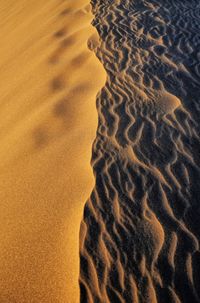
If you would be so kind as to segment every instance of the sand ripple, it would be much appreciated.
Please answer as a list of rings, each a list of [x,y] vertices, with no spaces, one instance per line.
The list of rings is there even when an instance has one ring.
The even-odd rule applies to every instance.
[[[198,0],[171,1],[122,0],[114,1],[92,0],[95,17],[94,23],[102,40],[101,46],[97,49],[97,54],[105,68],[108,76],[107,82],[97,100],[99,119],[98,131],[93,150],[93,165],[96,178],[96,184],[91,196],[86,205],[81,228],[81,264],[80,281],[82,302],[128,302],[193,303],[200,302],[200,253],[199,249],[200,229],[199,221],[200,211],[199,203],[200,199],[199,183],[200,179],[200,107],[199,103],[200,89],[200,4]]]

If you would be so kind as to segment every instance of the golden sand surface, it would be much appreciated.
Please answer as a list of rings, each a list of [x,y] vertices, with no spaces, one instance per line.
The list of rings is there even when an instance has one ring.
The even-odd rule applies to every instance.
[[[51,303],[70,303],[79,302],[79,288],[78,284],[79,266],[79,230],[84,204],[91,191],[94,181],[90,164],[91,150],[97,127],[96,94],[105,82],[105,74],[103,68],[93,52],[88,49],[86,40],[90,39],[90,47],[95,49],[97,41],[95,29],[91,26],[92,15],[87,0],[70,1],[42,0],[0,0],[0,7],[0,137],[0,292],[0,303],[7,303]]]

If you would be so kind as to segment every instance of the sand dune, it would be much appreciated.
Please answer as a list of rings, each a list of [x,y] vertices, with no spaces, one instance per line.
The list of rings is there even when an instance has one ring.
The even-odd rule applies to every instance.
[[[200,51],[200,5],[198,0],[173,1],[169,0],[117,0],[111,1],[91,0],[93,13],[87,0],[67,1],[51,0],[47,1],[1,0],[0,5],[0,96],[0,158],[0,303],[63,303],[89,302],[94,303],[154,303],[200,303],[200,226],[199,222],[200,212],[200,118]],[[93,143],[92,164],[95,176],[95,185],[90,164]],[[95,105],[96,93],[106,84],[97,98],[97,110]],[[93,24],[97,31],[90,25],[94,14]],[[81,298],[79,292],[78,278],[80,282]],[[83,207],[92,190],[91,197]]]
[[[92,5],[95,16],[94,24],[101,38],[102,43],[97,53],[108,74],[108,79],[98,99],[99,122],[97,135],[93,149],[93,164],[96,180],[95,188],[85,207],[84,218],[82,222],[80,237],[81,268],[80,272],[81,302],[172,303],[193,303],[200,302],[200,253],[199,249],[200,231],[200,192],[199,188],[200,176],[200,56],[199,48],[200,38],[200,3],[196,0],[173,1],[143,0],[139,1],[119,0],[113,1],[93,0]]]
[[[79,230],[84,204],[90,193],[94,184],[92,170],[90,166],[91,150],[97,127],[96,94],[105,82],[105,74],[102,66],[94,54],[88,49],[87,42],[91,49],[96,49],[98,43],[97,34],[90,24],[92,16],[87,0],[70,1],[42,0],[26,1],[1,0],[0,5],[0,97],[0,155],[1,159],[0,166],[0,303],[7,303],[79,302],[79,287],[78,283],[79,267]]]

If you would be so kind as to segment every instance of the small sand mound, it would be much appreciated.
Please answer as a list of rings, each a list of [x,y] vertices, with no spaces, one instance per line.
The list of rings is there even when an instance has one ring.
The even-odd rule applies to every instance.
[[[179,98],[172,94],[166,91],[164,91],[160,94],[159,98],[158,105],[161,110],[166,113],[166,114],[171,113],[181,105],[181,100]]]

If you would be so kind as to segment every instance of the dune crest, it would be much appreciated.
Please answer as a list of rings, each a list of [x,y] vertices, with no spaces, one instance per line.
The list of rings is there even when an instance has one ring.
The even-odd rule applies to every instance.
[[[0,106],[0,137],[1,141],[0,152],[1,161],[0,168],[0,303],[54,302],[65,302],[75,303],[80,301],[78,280],[79,270],[79,230],[84,204],[94,185],[92,170],[90,166],[91,150],[97,127],[96,94],[105,82],[104,69],[94,54],[88,48],[86,40],[90,39],[90,44],[96,45],[95,30],[90,24],[93,17],[87,0],[69,1],[51,1],[30,0],[10,1],[3,0],[0,4],[0,37],[1,41],[0,56],[0,73],[1,77],[0,90],[1,99]]]

